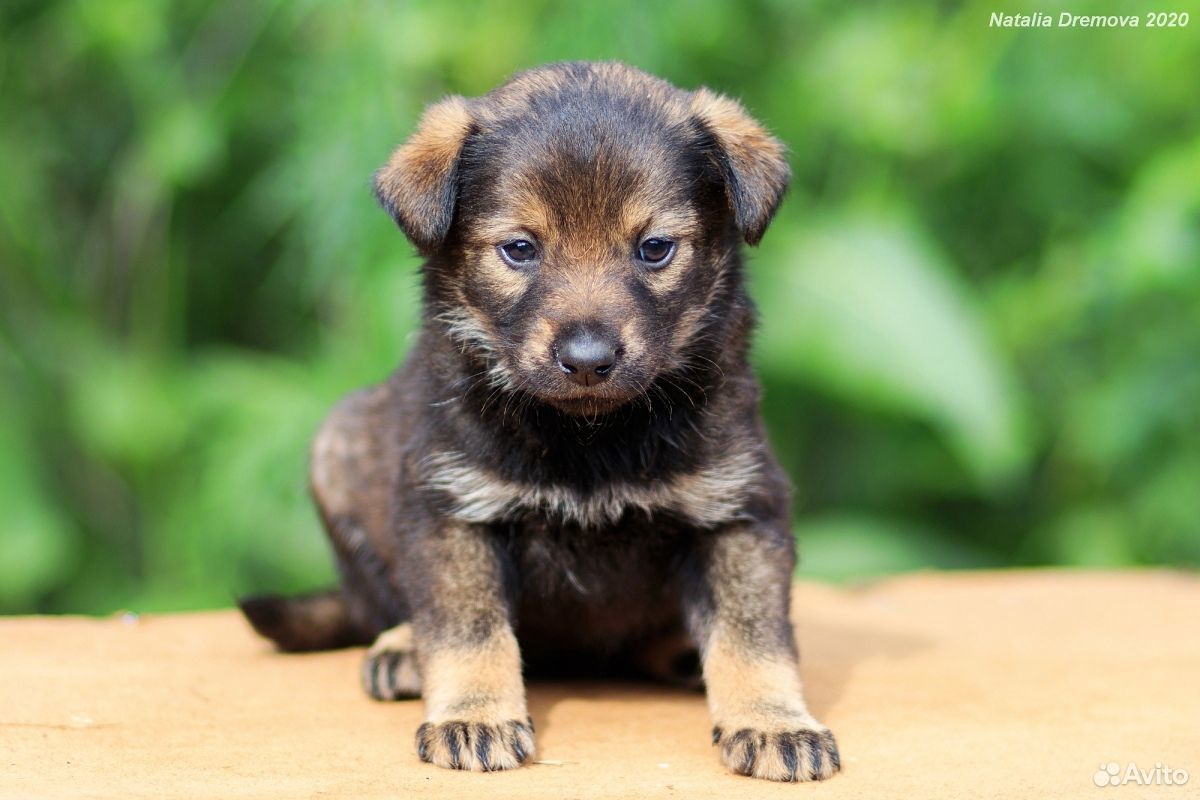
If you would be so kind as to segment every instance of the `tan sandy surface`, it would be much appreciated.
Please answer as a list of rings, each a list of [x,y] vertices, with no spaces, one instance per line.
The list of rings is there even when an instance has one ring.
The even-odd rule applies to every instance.
[[[798,583],[794,610],[811,706],[839,737],[844,773],[822,785],[777,785],[726,774],[709,743],[709,724],[702,696],[650,686],[587,683],[530,685],[530,707],[537,727],[540,764],[503,775],[456,773],[419,763],[412,735],[422,716],[419,702],[380,704],[367,700],[356,683],[360,649],[303,656],[277,655],[232,612],[143,617],[136,622],[74,618],[11,618],[0,620],[0,797],[213,798],[375,797],[514,798],[1040,798],[1200,797],[1200,577],[1169,572],[1016,572],[911,575],[853,589]],[[1092,776],[1107,761],[1152,770],[1159,764],[1192,773],[1188,785],[1096,787]]]

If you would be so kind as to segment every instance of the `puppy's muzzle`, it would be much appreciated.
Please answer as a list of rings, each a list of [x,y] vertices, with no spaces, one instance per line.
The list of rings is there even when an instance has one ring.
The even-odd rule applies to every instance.
[[[554,354],[558,366],[568,380],[583,387],[595,386],[607,380],[617,368],[624,351],[617,337],[598,327],[580,327],[560,336],[554,346]]]

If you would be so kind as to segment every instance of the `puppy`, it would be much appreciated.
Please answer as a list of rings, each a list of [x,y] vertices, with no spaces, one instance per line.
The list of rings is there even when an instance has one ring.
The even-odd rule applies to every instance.
[[[342,586],[335,592],[291,599],[261,597],[242,601],[251,624],[285,650],[298,651],[371,643],[363,668],[364,687],[377,700],[424,697],[425,721],[416,734],[419,758],[443,767],[486,771],[519,767],[536,751],[521,672],[585,665],[632,670],[683,683],[703,678],[721,760],[737,773],[784,782],[827,779],[841,767],[834,737],[805,707],[788,613],[794,555],[787,482],[768,447],[758,412],[759,386],[746,361],[754,310],[745,290],[739,243],[760,241],[790,176],[781,146],[735,102],[704,89],[689,92],[619,63],[563,63],[526,71],[478,100],[450,97],[428,108],[417,129],[374,177],[379,201],[423,256],[424,315],[419,337],[403,366],[385,383],[345,397],[322,426],[312,447],[310,486],[336,554]]]

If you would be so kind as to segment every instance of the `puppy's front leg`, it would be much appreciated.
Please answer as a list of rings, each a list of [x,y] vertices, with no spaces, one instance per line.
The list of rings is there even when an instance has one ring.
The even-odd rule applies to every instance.
[[[803,695],[792,628],[788,617],[793,559],[789,529],[748,524],[721,530],[703,543],[696,585],[685,600],[692,632],[701,647],[708,702],[714,724],[713,740],[724,763],[735,772],[778,781],[805,781],[827,779],[840,769],[838,750],[832,733],[809,713]]]
[[[510,606],[502,580],[505,556],[482,527],[448,522],[441,529],[420,541],[409,567],[408,580],[414,605],[414,636],[427,718],[417,731],[417,748],[420,759],[447,768],[488,771],[520,767],[534,750],[532,723],[527,712],[518,646],[510,620]]]

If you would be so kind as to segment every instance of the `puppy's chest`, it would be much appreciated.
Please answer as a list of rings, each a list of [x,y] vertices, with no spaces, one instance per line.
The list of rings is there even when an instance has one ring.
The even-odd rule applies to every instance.
[[[518,520],[580,526],[590,530],[617,524],[630,517],[651,518],[659,514],[705,528],[738,519],[760,475],[760,461],[751,453],[725,453],[691,471],[656,479],[598,479],[588,485],[556,481],[552,475],[537,480],[507,476],[474,461],[462,452],[444,451],[423,459],[420,479],[424,489],[441,496],[448,515],[465,523],[494,523]]]
[[[656,525],[650,520],[627,520],[619,526],[582,529],[572,524],[563,526],[536,521],[509,523],[498,527],[498,532],[505,538],[522,594],[609,606],[623,596],[643,597],[651,595],[673,579],[688,551],[687,532],[682,525]]]

